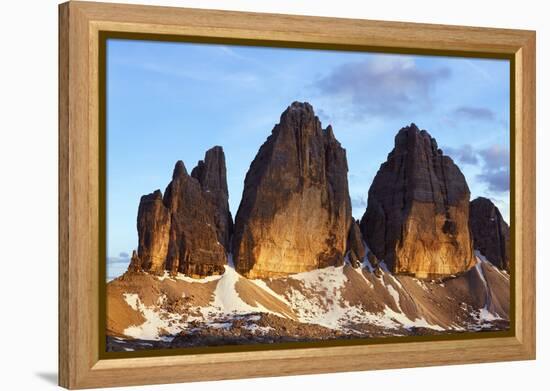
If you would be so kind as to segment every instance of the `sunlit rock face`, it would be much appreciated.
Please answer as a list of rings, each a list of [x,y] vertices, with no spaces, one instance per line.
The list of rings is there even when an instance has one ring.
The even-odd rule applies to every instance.
[[[474,265],[473,245],[468,224],[470,192],[464,177],[460,170],[448,156],[444,155],[433,138],[424,130],[420,130],[413,124],[399,131],[395,138],[395,146],[379,169],[369,190],[368,205],[361,221],[361,229],[369,248],[379,260],[383,260],[392,272],[413,275],[420,278],[429,278],[460,273]]]
[[[236,218],[233,244],[234,260],[237,271],[250,278],[269,277],[301,272],[333,265],[341,265],[345,254],[347,237],[351,220],[351,208],[347,178],[348,169],[345,151],[336,139],[330,126],[324,130],[309,103],[294,102],[281,116],[280,120],[255,157],[246,176],[242,198]]]
[[[229,211],[224,152],[221,147],[215,147],[206,152],[205,157],[189,175],[182,161],[178,161],[175,166],[172,179],[166,190],[164,195],[158,190],[141,198],[138,211],[137,224],[139,243],[137,256],[131,265],[133,270],[137,269],[161,275],[165,270],[173,273],[183,273],[193,277],[200,277],[224,273],[232,226],[232,219]]]
[[[499,268],[509,271],[510,267],[510,230],[508,225],[504,220],[498,208],[494,205],[492,201],[483,197],[478,197],[470,203],[470,226],[474,242],[474,248],[479,251],[493,264]]]
[[[156,190],[155,192],[141,197],[138,212],[137,220],[138,240],[138,258],[141,263],[138,268],[142,270],[148,271],[159,274],[163,272],[165,268],[166,256],[167,258],[171,223],[171,214],[169,209],[164,205],[161,190]],[[138,261],[133,257],[134,268],[137,266]]]

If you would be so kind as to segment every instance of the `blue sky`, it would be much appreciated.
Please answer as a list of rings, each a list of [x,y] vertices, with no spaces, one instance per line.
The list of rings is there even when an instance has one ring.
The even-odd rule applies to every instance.
[[[189,172],[212,146],[221,145],[225,150],[231,211],[235,216],[241,196],[245,174],[252,160],[285,109],[292,101],[309,101],[325,127],[331,123],[336,137],[347,151],[350,189],[354,216],[360,219],[366,206],[368,189],[379,167],[393,147],[394,136],[400,128],[413,122],[433,135],[445,153],[451,155],[466,176],[473,198],[480,196],[491,198],[498,206],[505,219],[509,221],[509,61],[445,57],[396,55],[350,52],[121,40],[109,40],[107,46],[107,247],[110,276],[127,267],[127,256],[137,245],[136,218],[140,196],[158,189],[163,191],[170,180],[175,161],[183,160]]]

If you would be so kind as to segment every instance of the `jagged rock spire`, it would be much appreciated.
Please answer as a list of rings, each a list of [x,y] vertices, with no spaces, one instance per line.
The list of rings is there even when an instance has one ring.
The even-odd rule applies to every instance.
[[[229,247],[229,239],[232,227],[232,220],[229,211],[224,152],[221,147],[217,146],[206,152],[204,161],[200,161],[190,177],[182,160],[176,163],[173,171],[172,180],[167,187],[164,195],[158,190],[141,198],[138,211],[137,224],[139,243],[137,257],[131,268],[159,274],[167,270],[173,273],[181,272],[194,277],[223,273]],[[138,269],[134,264],[139,260],[140,264]]]
[[[235,265],[239,272],[251,278],[274,276],[300,272],[328,266],[342,264],[348,231],[351,221],[351,209],[347,178],[348,169],[345,151],[335,138],[331,126],[324,130],[310,103],[293,102],[281,115],[280,123],[276,125],[254,159],[246,176],[242,198],[236,218],[233,245]]]

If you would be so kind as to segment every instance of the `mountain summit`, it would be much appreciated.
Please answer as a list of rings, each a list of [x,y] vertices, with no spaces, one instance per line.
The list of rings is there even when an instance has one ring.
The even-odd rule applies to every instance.
[[[369,190],[367,209],[361,221],[361,228],[370,249],[379,259],[384,260],[391,271],[395,273],[410,274],[420,278],[451,275],[465,271],[474,265],[473,245],[468,225],[470,192],[464,176],[451,158],[443,154],[436,142],[425,130],[419,130],[415,123],[401,129],[396,136],[394,148],[389,154],[386,162],[381,165]]]
[[[345,151],[335,137],[331,125],[324,130],[310,103],[293,102],[281,115],[280,123],[276,125],[254,159],[246,176],[242,199],[236,216],[233,248],[235,265],[238,272],[250,278],[269,277],[302,272],[324,267],[343,264],[348,231],[351,223],[351,207],[347,178],[348,167]]]
[[[447,334],[510,329],[510,273],[509,229],[493,202],[482,198],[469,202],[470,192],[461,170],[438,147],[434,138],[413,124],[398,131],[394,147],[378,171],[369,191],[367,208],[360,224],[352,219],[347,177],[347,158],[330,125],[323,129],[310,104],[294,102],[286,109],[253,160],[247,174],[234,228],[228,205],[225,158],[221,146],[210,149],[189,175],[182,161],[177,162],[164,196],[159,190],[141,197],[137,220],[139,243],[126,273],[107,284],[107,347],[109,351],[325,340]]]

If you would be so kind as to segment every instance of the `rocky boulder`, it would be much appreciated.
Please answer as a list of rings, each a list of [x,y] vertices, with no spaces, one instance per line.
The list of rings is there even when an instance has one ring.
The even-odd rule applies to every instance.
[[[336,139],[330,126],[324,130],[309,103],[294,102],[281,116],[280,123],[276,125],[254,159],[246,176],[242,198],[236,218],[233,243],[234,259],[237,271],[250,278],[263,278],[301,272],[333,265],[342,265],[351,218],[351,204],[348,190],[346,153]]]
[[[474,248],[482,254],[493,264],[501,269],[509,271],[510,263],[510,230],[508,225],[504,220],[498,208],[494,205],[492,201],[486,198],[479,197],[470,202],[470,219],[469,221],[474,243]]]
[[[139,241],[138,251],[130,266],[134,270],[140,269],[151,273],[160,274],[167,270],[174,274],[180,272],[196,278],[216,274],[222,274],[227,260],[227,252],[232,226],[232,220],[229,212],[225,160],[222,147],[215,147],[206,152],[205,157],[189,175],[182,160],[177,162],[174,169],[172,180],[167,187],[164,195],[158,190],[141,198],[138,212],[137,225]]]
[[[380,261],[385,261],[389,270],[395,273],[410,274],[422,279],[461,273],[474,265],[473,247],[468,225],[470,192],[463,174],[450,157],[444,155],[433,138],[424,130],[419,130],[416,125],[412,124],[399,131],[395,138],[395,146],[379,169],[369,190],[367,209],[361,220],[361,229],[369,248]]]

